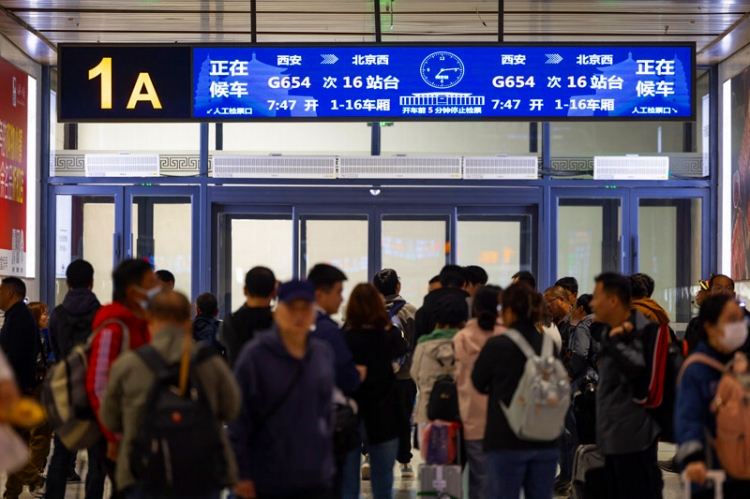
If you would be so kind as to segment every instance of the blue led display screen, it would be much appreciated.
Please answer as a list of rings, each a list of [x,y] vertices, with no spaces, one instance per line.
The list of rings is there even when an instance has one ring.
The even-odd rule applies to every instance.
[[[585,45],[401,46],[385,44],[362,46],[341,45],[313,46],[198,47],[193,49],[193,119],[222,121],[313,120],[317,119],[378,121],[386,119],[443,120],[503,119],[534,121],[578,119],[590,120],[625,119],[694,120],[694,46],[690,44],[656,45]]]

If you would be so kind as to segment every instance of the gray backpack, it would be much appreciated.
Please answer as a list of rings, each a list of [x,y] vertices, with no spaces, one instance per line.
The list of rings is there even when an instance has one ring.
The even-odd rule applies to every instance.
[[[523,373],[509,406],[500,403],[510,427],[519,439],[530,441],[551,441],[556,439],[563,433],[565,419],[570,403],[571,388],[567,372],[562,363],[554,354],[552,338],[543,333],[543,343],[541,355],[537,355],[523,336],[517,330],[509,330],[504,333],[523,352],[527,359]]]

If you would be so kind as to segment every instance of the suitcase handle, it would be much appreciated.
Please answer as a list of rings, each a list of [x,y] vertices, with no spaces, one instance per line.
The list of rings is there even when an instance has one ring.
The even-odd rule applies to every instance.
[[[723,470],[707,470],[706,477],[707,481],[711,481],[714,485],[714,494],[715,499],[723,499],[723,485],[726,480],[726,472]],[[686,472],[683,472],[681,476],[684,485],[685,495],[685,499],[691,499],[692,494],[691,489],[692,482],[688,478]]]

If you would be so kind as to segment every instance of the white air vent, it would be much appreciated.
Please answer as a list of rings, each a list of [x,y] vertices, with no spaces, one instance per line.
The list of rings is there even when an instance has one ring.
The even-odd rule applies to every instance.
[[[160,174],[160,158],[158,154],[85,154],[85,175],[88,177],[158,177]]]
[[[669,176],[669,157],[643,156],[604,156],[600,157],[594,157],[594,179],[603,180],[667,180]]]
[[[411,179],[453,179],[462,178],[461,157],[408,157],[394,156],[390,157],[376,156],[364,156],[360,157],[339,157],[339,178],[388,179],[406,178]]]
[[[287,178],[304,179],[319,178],[331,179],[336,177],[336,157],[312,156],[307,157],[299,156],[235,156],[213,155],[213,175],[217,178]]]
[[[464,179],[529,179],[534,180],[538,178],[538,158],[534,156],[510,156],[502,157],[464,157]]]

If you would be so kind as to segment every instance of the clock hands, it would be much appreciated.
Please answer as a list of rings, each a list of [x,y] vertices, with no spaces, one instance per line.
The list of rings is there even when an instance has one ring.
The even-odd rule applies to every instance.
[[[449,75],[442,75],[443,72],[450,71],[459,72],[461,68],[442,68],[434,78],[437,79],[441,80],[445,80],[449,79]]]

